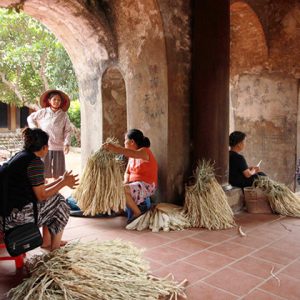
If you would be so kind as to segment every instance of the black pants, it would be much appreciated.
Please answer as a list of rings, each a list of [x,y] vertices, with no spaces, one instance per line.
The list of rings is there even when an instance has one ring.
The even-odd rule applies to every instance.
[[[252,186],[253,182],[257,179],[262,176],[267,176],[266,174],[262,172],[259,172],[253,175],[248,178],[244,178],[244,180],[241,187],[248,187]]]

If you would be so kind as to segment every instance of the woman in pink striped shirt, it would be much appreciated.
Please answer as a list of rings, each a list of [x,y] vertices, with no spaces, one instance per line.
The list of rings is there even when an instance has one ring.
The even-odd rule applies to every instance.
[[[71,139],[71,124],[68,116],[66,112],[68,110],[70,103],[69,97],[61,91],[57,90],[47,90],[40,98],[40,104],[43,108],[31,114],[27,119],[28,125],[30,128],[34,128],[38,127],[48,133],[49,137],[49,150],[44,160],[45,168],[45,178],[57,178],[65,173],[65,157],[64,155],[68,153]]]

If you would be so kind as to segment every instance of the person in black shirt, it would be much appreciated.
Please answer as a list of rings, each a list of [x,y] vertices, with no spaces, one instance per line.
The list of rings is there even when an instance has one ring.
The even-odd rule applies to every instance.
[[[267,176],[262,171],[261,173],[259,166],[252,167],[248,167],[247,163],[243,155],[239,154],[245,147],[245,142],[246,134],[239,131],[235,131],[230,134],[229,139],[229,144],[230,148],[229,155],[229,182],[232,186],[241,187],[241,188],[245,187],[252,186],[254,180],[258,178],[258,176]]]

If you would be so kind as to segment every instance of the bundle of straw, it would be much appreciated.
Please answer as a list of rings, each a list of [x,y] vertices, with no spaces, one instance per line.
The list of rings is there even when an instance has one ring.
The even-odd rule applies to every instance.
[[[149,300],[160,299],[176,299],[179,295],[185,297],[184,290],[185,281],[178,283],[169,277],[163,278],[159,278],[149,275],[149,266],[147,262],[142,259],[141,250],[121,241],[108,241],[103,243],[92,242],[88,243],[73,243],[66,246],[44,256],[33,265],[31,276],[15,288],[9,291],[9,296],[11,300],[29,300],[44,299],[59,300],[63,299],[67,300],[71,299],[92,300],[124,299],[141,300],[145,299]]]
[[[173,204],[167,203],[159,203],[152,209],[126,226],[126,229],[142,231],[142,230],[149,229],[153,232],[158,232],[161,230],[165,231],[178,230],[182,230],[190,227],[190,223],[188,219],[187,219],[185,215],[182,207]]]
[[[79,185],[73,194],[73,197],[77,200],[77,204],[84,213],[84,215],[91,215],[93,216],[97,214],[106,213],[111,214],[112,211],[118,212],[120,210],[124,210],[126,202],[123,181],[123,163],[119,160],[116,159],[116,154],[110,152],[104,149],[100,149],[90,157],[85,168]],[[117,144],[116,139],[109,139],[106,141]]]
[[[233,213],[227,201],[226,195],[222,188],[218,183],[215,178],[213,165],[209,162],[202,160],[198,165],[194,174],[195,183],[189,186],[186,186],[185,195],[185,202],[184,206],[187,217],[190,221],[192,227],[204,227],[210,230],[232,228],[235,224],[233,217]]]
[[[300,198],[297,197],[295,193],[294,193],[286,186],[271,179],[266,176],[262,176],[254,181],[253,185],[260,188],[267,194],[270,205],[273,211],[285,216],[300,217]]]

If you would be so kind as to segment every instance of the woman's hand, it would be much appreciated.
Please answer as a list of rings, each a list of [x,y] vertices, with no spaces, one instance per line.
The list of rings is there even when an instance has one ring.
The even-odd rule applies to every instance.
[[[72,171],[66,171],[62,177],[62,181],[63,181],[65,185],[73,189],[77,186],[78,186],[79,181],[78,176],[78,174],[74,175],[73,176]]]
[[[114,144],[108,142],[103,144],[102,144],[101,148],[106,150],[109,151],[116,153],[118,153],[117,150],[119,147]]]
[[[69,149],[70,149],[69,145],[64,145],[64,154],[68,154],[69,153]]]

